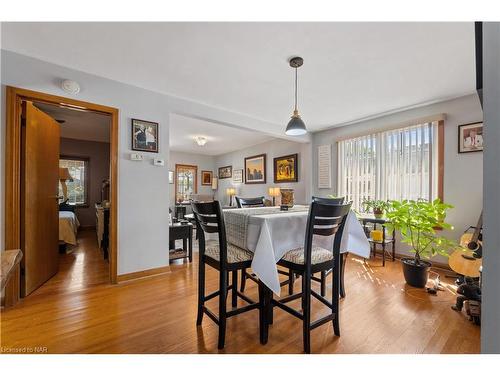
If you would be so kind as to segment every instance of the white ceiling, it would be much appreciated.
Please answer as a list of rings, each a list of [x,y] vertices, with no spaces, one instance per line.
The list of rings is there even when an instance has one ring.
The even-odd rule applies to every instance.
[[[475,87],[473,23],[416,23],[2,23],[2,47],[6,49],[145,88],[190,99],[278,124],[286,124],[291,113],[293,97],[293,72],[286,62],[291,56],[299,55],[304,58],[304,65],[299,71],[299,108],[309,129],[317,130],[373,115],[420,104],[448,99],[473,92]]]
[[[209,155],[219,155],[268,141],[273,139],[273,137],[257,132],[233,127],[175,114],[170,115],[170,131],[169,135],[171,151],[179,151],[198,154]],[[207,138],[207,143],[202,147],[197,145],[194,138],[198,136],[202,136]]]
[[[91,141],[106,142],[110,143],[110,117],[107,115],[91,112],[61,107],[53,105],[41,103],[35,103],[36,106],[56,120],[64,120],[65,122],[60,125],[61,130],[60,134],[62,138],[68,138]]]

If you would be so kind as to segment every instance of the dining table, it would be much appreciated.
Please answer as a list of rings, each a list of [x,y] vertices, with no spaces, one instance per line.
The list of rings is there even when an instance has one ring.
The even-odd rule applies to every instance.
[[[304,242],[309,209],[308,205],[296,205],[283,212],[280,207],[260,207],[223,210],[226,229],[226,236],[229,243],[248,250],[254,253],[251,267],[253,272],[264,285],[279,297],[281,290],[277,262],[290,250],[299,248],[304,246]],[[362,226],[352,210],[348,214],[341,242],[341,254],[352,253],[365,258],[370,258],[370,246]],[[313,244],[333,251],[334,236],[315,236],[313,238]]]

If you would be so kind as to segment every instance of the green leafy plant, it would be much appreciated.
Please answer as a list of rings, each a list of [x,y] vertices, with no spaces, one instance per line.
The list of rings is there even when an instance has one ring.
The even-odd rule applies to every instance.
[[[436,255],[448,256],[449,250],[458,247],[455,242],[437,234],[436,229],[454,229],[451,225],[445,222],[446,215],[447,211],[454,207],[437,199],[431,202],[424,200],[389,201],[385,214],[389,222],[384,225],[391,231],[396,229],[401,233],[402,241],[410,246],[414,254],[414,261],[416,265],[420,265],[421,259],[429,259]]]
[[[367,212],[371,209],[372,209],[374,213],[379,212],[383,212],[389,207],[389,203],[388,201],[378,200],[373,200],[367,199],[362,202],[362,205]]]

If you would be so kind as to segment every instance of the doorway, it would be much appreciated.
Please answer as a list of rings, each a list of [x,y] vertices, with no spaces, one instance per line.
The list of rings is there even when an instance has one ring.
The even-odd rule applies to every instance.
[[[7,87],[7,101],[6,158],[6,183],[5,215],[7,219],[5,225],[5,249],[21,249],[25,246],[26,220],[30,215],[25,206],[27,197],[33,197],[33,191],[24,189],[31,184],[26,184],[26,167],[32,168],[34,164],[39,170],[46,170],[35,163],[27,164],[26,151],[22,144],[26,141],[26,123],[26,108],[31,108],[31,119],[41,116],[42,121],[45,113],[38,108],[49,106],[92,114],[108,116],[110,125],[109,130],[109,184],[107,190],[109,204],[108,211],[109,223],[108,240],[109,280],[112,284],[117,282],[117,171],[118,147],[118,110],[114,108],[28,90],[11,87]],[[66,161],[67,166],[60,169],[59,163],[56,168],[60,171],[70,165],[72,170],[82,172],[86,161],[73,158]],[[82,195],[72,197],[77,201],[86,198]],[[32,221],[32,225],[40,225],[38,221]],[[79,178],[77,182],[84,184],[84,180]],[[38,142],[41,148],[43,150],[43,142]],[[61,180],[67,180],[73,178],[69,177]],[[33,142],[29,138],[27,142]]]

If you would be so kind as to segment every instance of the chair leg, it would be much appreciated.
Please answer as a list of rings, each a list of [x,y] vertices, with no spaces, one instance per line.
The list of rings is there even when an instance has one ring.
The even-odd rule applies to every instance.
[[[289,270],[289,278],[288,291],[289,295],[292,295],[294,292],[294,288],[295,276],[293,271],[291,270]]]
[[[242,269],[241,277],[240,292],[243,293],[245,289],[246,281],[247,276],[246,278],[247,269],[246,268]]]
[[[203,317],[203,308],[205,296],[205,264],[201,258],[201,256],[199,261],[198,284],[198,309],[196,325],[198,326],[201,325]]]
[[[345,284],[344,280],[345,274],[345,267],[347,259],[347,253],[341,253],[340,256],[340,276],[339,274],[340,280],[340,296],[344,299],[346,295],[345,290]]]
[[[320,293],[322,297],[323,295],[323,298],[326,294],[326,271],[321,271]]]
[[[339,291],[340,283],[340,272],[334,272],[332,275],[332,312],[335,316],[333,320],[333,327],[335,336],[340,336],[340,332],[339,309],[339,297],[340,289]]]
[[[302,301],[303,307],[303,338],[304,352],[308,354],[310,353],[310,336],[311,328],[310,330],[311,318],[311,276],[304,274],[302,279],[303,281],[303,288],[302,295],[303,303]]]
[[[233,270],[232,273],[232,288],[231,292],[232,302],[232,307],[237,307],[237,292],[238,272],[237,270]]]
[[[226,299],[228,286],[227,281],[228,272],[224,270],[220,272],[220,281],[219,285],[220,289],[219,300],[219,330],[218,345],[218,349],[223,349],[225,342],[226,320]]]

